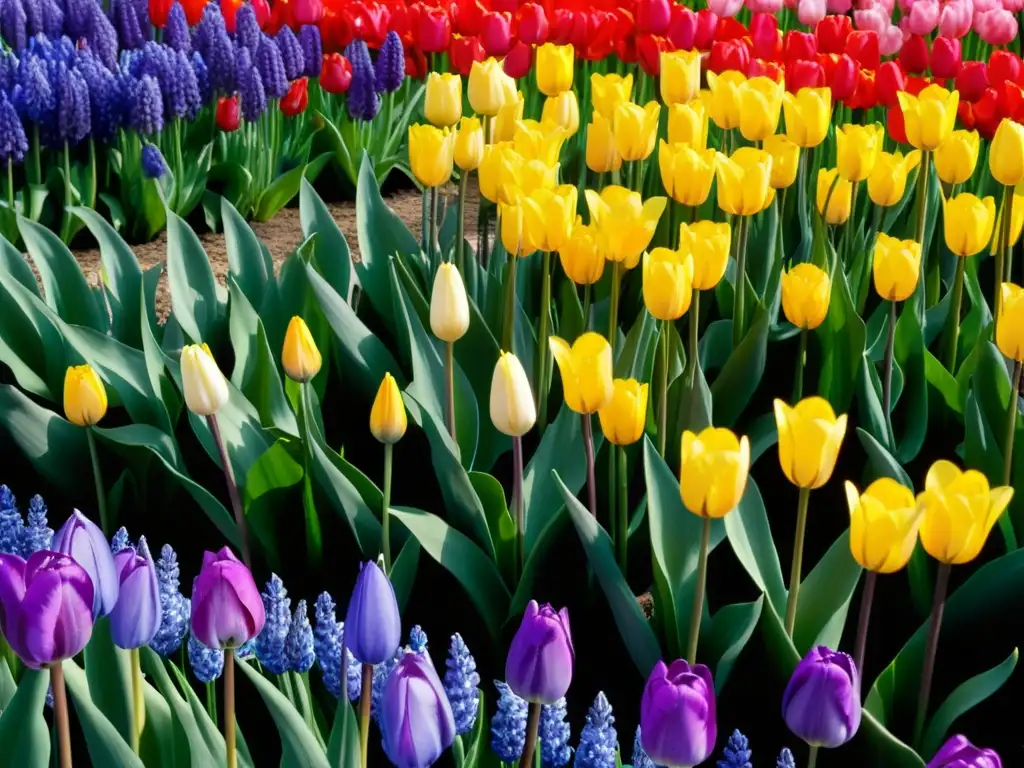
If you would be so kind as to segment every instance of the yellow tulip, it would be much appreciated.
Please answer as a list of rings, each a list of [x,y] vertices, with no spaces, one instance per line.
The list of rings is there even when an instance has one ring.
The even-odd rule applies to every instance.
[[[827,169],[822,167],[818,172],[816,195],[817,210],[828,224],[836,225],[845,223],[850,216],[852,201],[852,182],[842,178],[837,168]]]
[[[462,117],[456,136],[454,151],[454,162],[461,170],[467,172],[477,169],[480,165],[484,156],[485,144],[482,125],[478,117]]]
[[[726,130],[739,127],[742,109],[740,99],[740,89],[746,82],[746,77],[738,71],[728,70],[719,75],[708,72],[707,79],[709,90],[701,93],[702,100],[710,118],[719,128]]]
[[[614,379],[611,399],[598,410],[599,421],[605,438],[613,445],[629,445],[638,441],[643,435],[647,414],[648,384],[639,382],[634,379]]]
[[[190,411],[201,416],[215,415],[229,400],[229,390],[227,382],[206,344],[198,345],[187,345],[182,349],[180,359],[182,386],[185,402]]]
[[[443,262],[439,266],[434,278],[431,295],[429,316],[431,330],[436,337],[446,342],[453,343],[463,337],[469,328],[470,320],[470,310],[464,283],[458,268],[450,262]]]
[[[577,338],[571,346],[564,340],[556,336],[549,337],[549,346],[553,357],[558,366],[561,377],[565,401],[571,410],[583,414],[592,414],[609,402],[613,394],[612,351],[609,343],[600,333],[588,332]]]
[[[493,121],[492,128],[493,133],[492,140],[496,142],[513,141],[517,126],[524,116],[524,95],[520,92],[516,92],[506,101],[500,107]]]
[[[879,206],[890,207],[899,203],[904,197],[909,172],[919,166],[921,154],[917,149],[904,156],[899,152],[891,154],[886,152],[879,153],[875,166],[868,178],[868,192],[872,202]]]
[[[785,93],[783,99],[783,107],[787,136],[799,146],[803,148],[815,147],[824,141],[830,124],[832,107],[830,88],[814,88],[804,87],[795,94]]]
[[[548,165],[538,160],[524,161],[517,169],[516,177],[516,187],[526,196],[532,195],[535,190],[542,189],[554,190],[557,185],[559,164]]]
[[[663,186],[670,197],[682,204],[690,206],[700,206],[707,198],[715,178],[716,158],[717,152],[713,149],[696,150],[685,144],[668,145],[663,139],[659,147],[658,158]]]
[[[502,433],[511,437],[521,437],[531,430],[536,421],[536,409],[528,378],[518,358],[512,353],[502,351],[493,373],[489,401],[489,410],[492,423]]]
[[[955,254],[961,257],[968,257],[979,253],[991,241],[995,218],[995,207],[994,198],[990,196],[980,199],[971,193],[962,193],[944,203],[944,230],[947,247]]]
[[[633,87],[633,78],[631,74],[624,77],[616,74],[603,75],[594,72],[591,76],[591,101],[595,113],[611,120],[619,104],[630,101]]]
[[[698,97],[700,90],[701,56],[700,51],[680,51],[671,52],[663,51],[660,55],[660,94],[665,105],[685,104]]]
[[[606,118],[595,112],[592,121],[587,129],[586,142],[586,161],[588,169],[596,173],[601,173],[619,170],[622,161],[615,144],[611,118]]]
[[[921,244],[913,240],[901,240],[882,233],[878,233],[873,255],[873,273],[875,289],[881,298],[895,302],[904,301],[910,297],[916,289],[919,280],[921,256]]]
[[[531,120],[521,120],[517,122],[513,138],[513,145],[516,151],[526,160],[538,160],[548,166],[552,166],[558,163],[560,151],[567,136],[565,130],[560,127],[550,125],[546,126]]]
[[[446,183],[451,177],[454,162],[455,134],[446,128],[437,128],[431,125],[409,125],[408,144],[410,166],[416,179],[426,187],[435,187]]]
[[[1009,118],[1004,117],[997,128],[990,147],[989,156],[989,163],[990,173],[996,181],[1005,186],[1015,186],[1024,180],[1024,126]]]
[[[430,72],[426,81],[424,108],[424,115],[430,123],[438,127],[449,127],[455,125],[462,116],[462,79],[458,74]]]
[[[772,161],[771,155],[763,150],[747,147],[739,148],[730,158],[721,153],[717,154],[716,169],[718,206],[722,211],[735,215],[753,215],[764,209],[771,201],[773,191],[769,185]]]
[[[290,379],[299,382],[308,382],[320,371],[322,363],[322,357],[307,325],[301,317],[293,315],[287,328],[282,351],[282,366]]]
[[[636,161],[646,159],[654,150],[658,129],[660,106],[657,102],[651,101],[644,107],[628,102],[619,105],[614,113],[613,122],[613,131],[615,143],[618,153],[623,161]]]
[[[63,395],[65,416],[68,421],[80,427],[90,427],[100,422],[107,411],[108,401],[103,383],[94,369],[89,364],[67,367]]]
[[[552,43],[546,43],[536,48],[535,71],[538,89],[546,96],[553,97],[572,89],[575,63],[574,50],[572,44],[562,45],[556,45]]]
[[[695,149],[702,149],[706,147],[708,127],[708,114],[703,102],[698,100],[685,104],[673,104],[668,109],[668,144],[686,143]]]
[[[684,506],[692,513],[705,518],[722,518],[739,504],[746,487],[750,464],[750,450],[748,437],[738,438],[731,430],[707,426],[699,435],[685,430],[681,439],[680,491]]]
[[[528,233],[525,228],[525,215],[522,200],[523,196],[521,194],[514,203],[499,202],[500,236],[503,248],[511,256],[525,257],[533,253],[536,249],[535,245],[528,239]]]
[[[663,197],[653,197],[643,202],[639,193],[616,185],[608,185],[599,192],[587,189],[585,193],[592,224],[596,226],[601,250],[607,260],[621,263],[629,270],[639,263],[640,256],[647,248],[657,228],[658,223],[668,201]]]
[[[780,464],[788,480],[799,488],[816,489],[824,485],[831,477],[845,433],[847,424],[847,415],[836,416],[828,400],[816,396],[803,399],[794,408],[776,398],[774,406],[777,427]]]
[[[925,490],[918,495],[917,503],[923,514],[920,532],[920,539],[925,549],[933,558],[947,565],[963,564],[974,560],[981,551],[991,530],[1012,499],[1014,490],[1007,486],[991,488],[985,475],[975,470],[962,471],[952,462],[940,460],[932,465],[926,477]]]
[[[955,89],[951,92],[936,84],[926,86],[916,97],[905,91],[898,91],[897,96],[903,116],[907,141],[916,148],[927,151],[935,151],[952,134],[957,115],[960,94]]]
[[[499,110],[516,90],[514,81],[504,72],[502,64],[492,57],[482,61],[475,61],[472,65],[469,76],[467,89],[469,102],[475,113],[482,116],[496,116]]]
[[[739,88],[739,100],[740,112],[739,127],[741,135],[749,141],[762,141],[775,134],[778,126],[782,104],[784,89],[783,84],[767,77],[759,76],[750,79]]]
[[[371,409],[370,420],[370,430],[374,437],[382,443],[393,444],[399,441],[405,434],[407,427],[407,417],[403,399],[396,382],[390,373],[385,373]]]
[[[1019,364],[1024,363],[1024,289],[1015,284],[1004,282],[1001,286],[1001,300],[996,328],[996,343],[1002,353]]]
[[[830,303],[831,283],[829,276],[823,270],[806,261],[793,267],[787,272],[783,272],[781,280],[782,306],[786,319],[801,330],[813,330],[822,324],[828,313]]]
[[[880,124],[862,125],[847,124],[839,128],[836,133],[837,149],[837,166],[841,177],[847,181],[862,181],[868,178],[873,170],[883,146],[884,138],[884,130]]]
[[[567,243],[571,235],[576,218],[577,200],[577,189],[575,185],[562,185],[552,190],[543,188],[535,190],[527,197],[520,199],[523,210],[523,225],[526,231],[526,239],[538,250],[546,252],[558,251]]]
[[[499,203],[501,199],[501,193],[504,187],[507,173],[514,171],[514,165],[522,165],[522,160],[512,147],[511,141],[485,145],[482,159],[478,169],[478,178],[480,193],[485,199],[493,203]]]
[[[661,247],[644,253],[642,271],[642,287],[644,302],[651,315],[660,320],[676,320],[688,311],[692,297],[692,287],[694,267],[692,257],[679,251]]]
[[[844,483],[850,515],[850,547],[853,557],[863,568],[876,573],[894,573],[906,566],[914,550],[922,517],[913,493],[903,485],[890,478],[882,478],[869,485],[861,495],[850,481]]]
[[[541,122],[542,126],[560,126],[565,132],[567,137],[571,137],[578,132],[580,120],[578,100],[574,91],[570,90],[546,99],[542,111],[542,117]]]
[[[680,251],[689,252],[693,261],[693,280],[692,285],[694,290],[709,290],[715,288],[725,274],[730,253],[731,239],[731,229],[727,222],[701,221],[692,224],[680,223]]]
[[[558,251],[563,269],[568,277],[577,285],[591,285],[599,281],[604,272],[605,258],[599,247],[597,227],[583,224],[578,217],[569,239]]]
[[[974,172],[978,158],[980,146],[980,139],[977,131],[955,130],[938,148],[934,154],[935,167],[940,180],[948,184],[960,184],[970,179]]]
[[[787,188],[795,182],[799,165],[800,153],[800,147],[796,144],[785,134],[776,134],[765,139],[762,148],[772,156],[772,162],[770,184],[772,188],[778,190]]]
[[[1012,194],[1012,212],[1008,244],[1012,246],[1016,245],[1024,228],[1024,183],[1015,188]],[[1002,232],[1002,226],[1003,206],[1000,205],[997,210],[993,232],[997,235]],[[994,236],[990,244],[990,254],[995,256],[998,251],[1000,240],[999,236]]]

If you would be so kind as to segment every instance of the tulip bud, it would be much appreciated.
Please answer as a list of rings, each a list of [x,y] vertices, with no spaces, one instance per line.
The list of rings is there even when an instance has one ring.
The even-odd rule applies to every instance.
[[[229,97],[220,97],[217,102],[215,119],[217,127],[224,132],[232,132],[238,129],[240,124],[240,108],[239,99],[237,94]]]
[[[456,136],[453,156],[454,162],[462,171],[469,172],[478,168],[483,159],[485,144],[482,126],[478,117],[462,117]]]
[[[533,64],[534,53],[532,47],[521,41],[515,42],[508,54],[504,57],[502,65],[504,73],[509,77],[517,80],[526,77],[529,73]]]
[[[545,96],[553,97],[572,89],[575,60],[573,45],[557,45],[550,43],[545,43],[536,49],[536,75],[538,88]]]
[[[801,88],[796,95],[788,93],[784,95],[783,106],[787,136],[799,146],[805,148],[813,147],[822,143],[826,137],[831,117],[831,92],[826,88]]]
[[[319,80],[322,90],[330,94],[342,94],[347,92],[351,84],[352,76],[352,69],[350,61],[337,52],[324,55]]]
[[[823,167],[819,169],[816,192],[816,201],[818,212],[828,224],[835,225],[846,223],[850,215],[852,203],[852,182],[840,177],[838,168],[828,169]]]
[[[396,597],[391,581],[373,560],[360,564],[360,571],[345,615],[345,646],[360,664],[379,664],[392,658],[401,641],[401,621]]]
[[[532,429],[536,421],[536,410],[534,400],[526,374],[519,360],[511,352],[502,352],[495,368],[491,383],[489,408],[491,421],[500,432],[512,437],[521,437]]]
[[[730,253],[731,239],[731,230],[728,222],[701,221],[688,225],[684,223],[680,224],[680,250],[690,254],[693,264],[693,279],[692,286],[694,290],[710,290],[715,288],[725,274]]]
[[[718,207],[729,214],[749,216],[758,213],[766,208],[772,201],[774,192],[769,185],[771,174],[772,157],[766,151],[748,147],[740,147],[730,158],[720,154],[716,164]]]
[[[778,126],[784,91],[782,85],[767,77],[753,77],[739,88],[739,100],[740,114],[739,127],[742,136],[749,141],[761,141],[775,134]]]
[[[877,573],[892,573],[901,569],[907,564],[916,544],[921,517],[914,495],[909,489],[890,478],[882,478],[872,483],[861,495],[850,481],[846,481],[845,487],[850,516],[850,546],[854,559],[864,568]]]
[[[828,274],[814,264],[805,262],[797,265],[782,275],[781,283],[783,311],[788,321],[802,330],[813,330],[822,324],[828,313],[830,303],[831,283]]]
[[[998,754],[992,749],[975,747],[964,735],[953,735],[932,758],[928,764],[927,768],[1002,768],[1003,764]]]
[[[468,94],[470,105],[477,114],[483,116],[496,116],[501,106],[509,100],[509,93],[515,94],[516,90],[514,82],[503,71],[500,64],[492,57],[484,61],[474,61],[469,75]]]
[[[703,101],[694,101],[687,104],[674,104],[669,107],[668,128],[668,145],[686,143],[696,150],[700,150],[706,148],[708,124],[708,115]]]
[[[841,178],[847,181],[862,181],[868,178],[873,169],[883,145],[884,131],[880,125],[874,124],[864,126],[849,124],[839,127],[836,134],[837,144],[837,165]]]
[[[602,251],[606,259],[623,264],[626,269],[631,269],[639,263],[640,256],[648,247],[667,204],[667,199],[663,197],[652,197],[643,202],[639,193],[617,185],[607,185],[598,193],[593,190],[585,190],[591,221],[597,228]]]
[[[770,185],[773,189],[778,190],[790,187],[795,181],[799,167],[800,147],[784,134],[776,134],[765,139],[763,143],[763,149],[770,154],[772,159]]]
[[[437,187],[447,182],[451,177],[454,161],[455,133],[446,128],[437,128],[432,125],[410,125],[408,131],[408,145],[410,166],[416,179],[426,187]]]
[[[916,289],[920,272],[921,250],[919,242],[912,240],[901,240],[882,233],[878,233],[874,250],[873,265],[873,275],[875,288],[880,297],[889,301],[904,301],[910,297]]]
[[[428,121],[436,127],[450,127],[459,121],[462,113],[462,81],[460,76],[456,74],[431,72],[427,77],[425,93],[424,113]]]
[[[182,384],[187,407],[194,413],[201,416],[211,416],[216,414],[229,400],[229,391],[227,382],[217,365],[206,345],[191,344],[182,349],[180,362]]]
[[[302,318],[298,316],[293,316],[288,325],[282,351],[282,366],[290,379],[299,382],[307,382],[317,375],[322,365],[322,358],[308,327]]]
[[[430,766],[453,744],[456,733],[453,709],[428,655],[417,653],[406,653],[398,662],[387,678],[380,701],[379,720],[384,750],[391,762],[399,766]]]
[[[868,179],[868,191],[872,202],[879,206],[890,207],[899,203],[905,194],[907,179],[910,171],[917,167],[920,162],[920,151],[914,150],[905,157],[899,152],[893,153],[881,152],[878,157],[874,168]]]
[[[66,419],[79,427],[90,427],[100,422],[107,411],[108,401],[103,383],[94,369],[89,364],[67,368],[64,385],[64,408]]]
[[[279,106],[281,113],[288,117],[294,117],[304,112],[308,105],[308,77],[302,77],[293,81],[285,95],[280,99]]]
[[[652,100],[644,107],[628,102],[621,103],[614,112],[613,127],[615,145],[620,157],[625,161],[636,161],[646,159],[653,151],[657,134],[660,111],[660,105]]]
[[[609,402],[598,411],[599,420],[604,437],[613,445],[630,445],[638,441],[643,435],[646,421],[649,385],[632,379],[614,379],[613,384],[613,394]]]
[[[640,736],[643,748],[653,764],[674,766],[695,766],[707,760],[713,752],[717,736],[717,715],[714,683],[709,669],[703,664],[691,665],[681,658],[668,666],[659,660],[647,680],[642,698],[640,721]]]
[[[897,94],[904,121],[905,130],[908,142],[916,148],[924,150],[936,150],[952,134],[957,114],[959,95],[956,91],[950,92],[938,85],[928,85],[916,97],[903,90]]]
[[[710,72],[707,77],[709,91],[702,93],[702,98],[709,117],[721,130],[727,130],[739,127],[742,113],[742,108],[740,102],[740,91],[746,80],[745,75],[738,71],[728,70],[719,75]]]
[[[389,372],[385,374],[372,406],[370,418],[370,431],[379,442],[390,444],[398,442],[405,434],[407,427],[407,417],[403,399],[396,382]]]
[[[594,72],[591,76],[591,99],[594,112],[611,121],[619,105],[630,101],[633,87],[633,78],[631,74],[624,77],[614,74],[602,75]]]
[[[1004,116],[996,130],[989,153],[989,166],[991,174],[996,181],[1005,186],[1015,186],[1024,180],[1024,126]]]
[[[262,629],[266,618],[263,602],[249,569],[237,559],[227,546],[216,553],[205,551],[201,570],[194,584],[191,602],[191,630],[196,639],[209,649],[236,649],[258,635]]]
[[[943,142],[935,152],[933,157],[937,173],[941,181],[949,185],[964,183],[973,175],[978,158],[980,146],[980,138],[977,131],[956,130]]]
[[[832,748],[839,747],[853,738],[859,727],[861,719],[861,677],[851,656],[822,646],[818,646],[811,649],[794,670],[784,693],[782,705],[783,716],[790,730],[810,746]]]
[[[713,149],[696,150],[685,144],[668,145],[663,139],[659,144],[658,161],[663,185],[667,194],[681,204],[693,207],[703,204],[709,194],[715,177],[717,152]]]
[[[745,491],[750,463],[750,451],[748,437],[737,438],[731,430],[707,426],[699,435],[687,430],[682,434],[680,480],[681,497],[685,507],[692,513],[705,518],[721,518],[738,505]]]
[[[450,343],[457,341],[467,332],[470,322],[469,305],[462,277],[454,264],[446,262],[440,265],[434,279],[430,305],[430,322],[431,330],[437,338]]]
[[[651,315],[657,319],[671,321],[679,318],[688,311],[692,298],[693,262],[690,254],[662,247],[645,253],[643,257],[643,276],[642,287],[644,302]]]
[[[511,15],[506,12],[491,11],[483,14],[481,21],[480,40],[487,55],[500,58],[505,56],[512,47],[511,32]]]
[[[1024,289],[1015,284],[1004,282],[1001,286],[1001,298],[996,328],[996,343],[1002,353],[1019,364],[1024,363]]]
[[[827,400],[816,396],[803,399],[794,408],[777,399],[774,403],[777,428],[780,463],[788,480],[798,487],[812,490],[820,487],[828,481],[833,471],[847,426],[847,414],[837,417]]]
[[[451,20],[447,9],[434,7],[427,5],[418,6],[417,22],[414,29],[414,37],[417,47],[424,53],[442,53],[447,50],[451,42]]]
[[[138,548],[129,546],[114,555],[114,563],[119,579],[119,597],[110,617],[110,632],[114,644],[120,648],[128,650],[139,648],[150,643],[159,631],[162,617],[159,584],[154,563],[144,536],[139,538]]]
[[[76,509],[61,528],[54,534],[51,545],[52,550],[69,556],[84,568],[91,579],[94,589],[92,604],[92,615],[93,619],[110,614],[118,600],[119,580],[109,543],[100,528]]]
[[[543,45],[548,39],[549,25],[543,4],[528,2],[520,6],[516,14],[518,38],[527,45]]]
[[[604,271],[605,259],[598,246],[596,228],[582,223],[578,216],[576,223],[568,240],[559,250],[560,261],[567,276],[578,285],[591,285],[599,281]]]
[[[616,148],[612,127],[612,120],[595,112],[592,121],[587,130],[586,141],[586,159],[587,167],[595,173],[601,173],[618,170],[621,166],[622,159]]]
[[[940,36],[935,39],[931,54],[931,72],[934,77],[944,79],[955,78],[961,66],[961,40],[953,39]]]
[[[661,52],[661,66],[660,85],[662,100],[666,105],[685,104],[699,97],[700,88],[700,78],[701,58],[698,51],[685,51]]]
[[[943,222],[946,245],[953,253],[961,257],[967,257],[975,255],[985,248],[991,241],[995,218],[995,203],[992,195],[981,199],[970,193],[963,193],[944,202]]]
[[[523,120],[525,101],[522,92],[517,92],[508,96],[507,100],[502,104],[492,123],[492,142],[511,142],[514,137],[517,125]]]
[[[521,624],[510,645],[506,663],[506,682],[514,693],[528,702],[551,705],[567,693],[572,678],[574,661],[574,649],[569,624],[568,610],[564,608],[556,612],[549,603],[540,607],[534,599],[527,605]]]
[[[577,134],[580,119],[578,101],[574,91],[568,90],[554,97],[547,98],[543,106],[541,122],[542,126],[555,126],[564,130],[567,138]]]
[[[597,332],[587,332],[577,338],[571,347],[566,341],[553,335],[548,339],[552,355],[557,364],[561,377],[565,401],[571,410],[581,414],[592,414],[608,403],[613,393],[613,364],[611,347],[608,341]]]

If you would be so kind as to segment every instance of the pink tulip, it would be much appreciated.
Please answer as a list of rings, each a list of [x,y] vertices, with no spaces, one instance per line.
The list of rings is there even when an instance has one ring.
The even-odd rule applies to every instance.
[[[889,17],[882,8],[875,6],[870,6],[865,8],[854,11],[854,20],[856,28],[860,30],[868,30],[876,32],[880,37],[890,24]]]
[[[974,14],[974,29],[981,38],[987,43],[994,46],[1001,46],[1006,45],[1017,37],[1018,29],[1018,23],[1014,14],[1001,8]]]
[[[826,0],[799,0],[797,8],[797,15],[800,23],[812,28],[826,16]]]
[[[774,14],[781,10],[783,6],[783,0],[746,0],[746,7],[753,13],[765,13]]]
[[[909,13],[900,20],[900,26],[906,33],[927,36],[937,27],[939,19],[939,0],[916,0],[911,7]]]
[[[981,13],[1002,8],[1002,0],[974,0],[972,6],[973,12],[975,16]]]
[[[939,34],[944,37],[957,39],[965,36],[970,30],[973,19],[973,0],[953,0],[943,4],[939,12]]]
[[[1024,10],[1024,0],[1003,0],[1003,8],[1012,13],[1017,13]]]
[[[726,18],[735,16],[743,6],[743,0],[708,0],[707,7],[709,10],[720,18]]]
[[[852,9],[852,0],[827,0],[827,10],[829,14],[845,15]]]

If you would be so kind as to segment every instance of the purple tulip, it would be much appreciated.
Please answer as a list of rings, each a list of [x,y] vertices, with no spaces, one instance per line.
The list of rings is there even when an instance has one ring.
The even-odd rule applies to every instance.
[[[100,528],[79,511],[75,510],[65,523],[55,534],[51,545],[53,550],[69,556],[85,569],[92,581],[94,589],[92,605],[92,615],[94,619],[111,614],[118,600],[119,586],[118,573],[106,538]]]
[[[1002,768],[1002,762],[998,754],[992,749],[974,747],[964,735],[955,735],[948,740],[928,764],[926,768]]]
[[[393,587],[387,577],[374,561],[369,561],[361,565],[357,581],[347,608],[345,620],[345,645],[357,661],[363,664],[379,664],[392,658],[401,641],[401,621]]]
[[[713,753],[717,737],[716,702],[714,685],[709,669],[701,664],[690,665],[680,658],[667,667],[663,661],[658,662],[646,682],[641,707],[640,733],[643,748],[653,763],[677,768],[695,766],[705,761]]]
[[[387,680],[383,694],[380,718],[384,749],[393,764],[399,768],[428,768],[454,743],[455,725],[453,712],[440,680],[428,656],[417,653],[407,653],[396,665]]]
[[[236,648],[258,635],[265,622],[265,613],[261,596],[250,571],[234,555],[227,546],[216,553],[205,551],[201,571],[194,584],[191,607],[191,625],[193,634],[205,646],[215,649]]]
[[[92,580],[84,568],[65,554],[44,550],[33,554],[26,561],[15,555],[0,555],[0,630],[14,651],[29,668],[37,669],[78,654],[90,640],[93,626],[92,610],[94,591]]]
[[[118,552],[113,559],[120,583],[120,594],[110,618],[111,634],[114,644],[121,648],[129,650],[148,645],[160,629],[162,614],[159,591],[159,583],[154,562],[144,537],[140,537],[137,549],[130,546]]]
[[[846,743],[857,733],[861,719],[860,677],[852,657],[845,653],[831,650],[823,645],[811,649],[795,669],[784,693],[782,705],[783,716],[790,730],[809,745],[834,748]]]
[[[564,608],[556,612],[549,603],[541,607],[532,599],[527,606],[520,627],[512,641],[506,661],[506,681],[513,692],[528,702],[550,705],[566,695],[571,682],[574,662],[574,651],[569,622],[568,611]]]

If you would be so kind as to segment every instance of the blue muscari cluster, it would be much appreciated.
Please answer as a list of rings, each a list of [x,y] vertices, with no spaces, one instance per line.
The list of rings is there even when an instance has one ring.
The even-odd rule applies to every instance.
[[[144,176],[149,179],[158,179],[162,177],[167,170],[165,159],[157,146],[152,144],[147,144],[142,148],[141,161],[142,170]]]
[[[340,697],[342,688],[342,654],[344,639],[343,631],[344,625],[336,620],[336,606],[330,595],[326,591],[317,598],[315,606],[315,626],[313,638],[314,650],[317,662],[321,669],[325,686],[333,696]],[[344,649],[346,661],[345,668],[345,677],[346,695],[351,702],[357,700],[361,694],[361,669],[349,650]]]
[[[568,763],[572,755],[572,749],[569,745],[570,733],[570,726],[565,720],[567,713],[566,699],[562,697],[553,704],[542,706],[539,727],[540,749],[543,768],[560,768]]]
[[[267,98],[274,99],[279,99],[287,93],[289,85],[281,50],[271,37],[264,35],[259,45],[253,62],[260,78]]]
[[[251,56],[255,54],[261,41],[262,33],[254,10],[251,4],[245,3],[236,11],[234,40],[237,47],[247,49]]]
[[[132,545],[126,528],[123,526],[118,528],[111,540],[111,552],[115,554]]]
[[[400,88],[404,80],[405,74],[405,56],[401,40],[397,32],[392,30],[388,32],[378,54],[374,67],[375,87],[378,92],[392,93]]]
[[[291,602],[283,583],[276,574],[272,574],[262,594],[262,598],[266,616],[266,621],[256,640],[256,655],[260,662],[269,672],[280,675],[288,671],[289,666],[285,648],[291,622]]]
[[[633,768],[657,768],[648,756],[642,745],[641,734],[641,730],[638,725],[635,735],[633,748],[632,763]]]
[[[50,548],[54,532],[48,525],[47,516],[47,508],[41,496],[35,494],[30,501],[27,516],[27,522],[23,531],[20,552],[21,556],[26,559],[36,552]]]
[[[385,685],[391,673],[403,656],[410,652],[409,647],[401,647],[391,659],[374,666],[372,679],[371,698],[371,717],[379,724],[379,714]]]
[[[6,485],[0,485],[0,553],[11,554],[18,554],[21,549],[21,543],[24,527],[24,522],[16,504],[15,496]]]
[[[291,671],[299,673],[307,673],[315,661],[314,640],[313,632],[309,621],[307,605],[305,600],[299,600],[289,626],[285,642],[285,655],[288,667]]]
[[[457,735],[465,734],[471,731],[477,719],[479,707],[479,693],[480,677],[476,670],[476,663],[460,634],[456,633],[451,637],[443,682],[443,686],[453,711]]]
[[[171,49],[189,55],[192,51],[191,35],[183,6],[176,1],[171,7],[163,31],[163,42]],[[242,8],[250,7],[247,5]]]
[[[717,768],[752,768],[751,759],[752,752],[749,748],[749,740],[737,729],[732,733],[723,749],[723,758],[717,762]]]
[[[792,752],[787,748],[783,748],[781,751],[776,763],[776,768],[796,768],[796,763]]]
[[[267,103],[267,95],[260,72],[254,64],[248,50],[243,48],[238,51],[236,63],[236,77],[241,105],[242,115],[247,122],[254,122],[266,111]]]
[[[617,751],[617,733],[614,726],[615,720],[610,704],[603,692],[599,692],[587,715],[580,737],[579,745],[575,753],[574,768],[615,768]]]
[[[188,658],[194,674],[200,682],[207,683],[217,679],[223,671],[224,659],[224,651],[208,648],[196,639],[194,635],[190,634],[187,648]]]
[[[525,743],[528,708],[526,702],[514,694],[505,682],[493,681],[499,695],[496,714],[491,722],[491,748],[502,761],[512,763],[520,759]]]
[[[351,64],[352,78],[346,101],[347,110],[352,119],[370,121],[379,113],[381,102],[376,85],[376,72],[366,43],[361,40],[353,40],[346,48],[344,54]]]
[[[162,618],[159,629],[149,646],[160,655],[166,658],[177,651],[188,631],[190,616],[190,599],[180,593],[180,570],[175,552],[169,544],[164,544],[156,564]]]
[[[290,81],[301,77],[305,68],[305,60],[302,46],[293,31],[288,26],[283,26],[274,38],[276,46],[279,50],[286,77]]]
[[[49,527],[47,519],[47,508],[42,498],[37,495],[30,500],[27,512],[27,521],[23,519],[17,506],[15,497],[6,485],[0,485],[0,553],[15,554],[27,559],[32,553],[49,548],[53,537],[53,530]]]
[[[318,27],[313,25],[305,25],[300,28],[299,35],[299,40],[303,53],[304,65],[303,74],[308,77],[318,77],[321,71],[323,55],[321,34]]]
[[[414,625],[410,631],[409,636],[409,648],[412,652],[420,654],[426,653],[427,649],[428,639],[426,634],[419,625]]]

